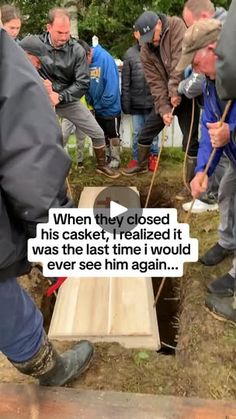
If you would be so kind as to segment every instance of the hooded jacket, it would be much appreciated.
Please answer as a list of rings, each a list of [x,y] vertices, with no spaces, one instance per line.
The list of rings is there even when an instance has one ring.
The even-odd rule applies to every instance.
[[[197,165],[195,171],[195,173],[204,171],[212,151],[212,147],[208,131],[207,124],[209,122],[216,122],[220,120],[227,102],[225,101],[221,101],[218,97],[214,81],[207,79],[204,90],[204,109],[201,122],[201,135],[197,159]],[[234,133],[236,126],[236,102],[234,101],[231,106],[227,115],[225,122],[229,124],[230,132],[230,142],[223,147],[217,148],[215,157],[208,171],[208,176],[211,176],[215,169],[223,153],[225,153],[234,165],[236,170],[236,144],[234,138]]]
[[[125,114],[149,114],[153,107],[153,99],[148,85],[145,78],[144,73],[143,67],[140,56],[140,51],[141,49],[138,42],[134,46],[128,49],[125,55],[122,70],[121,97],[122,109]]]
[[[85,96],[91,106],[92,105],[97,115],[106,118],[119,116],[121,112],[120,94],[119,85],[119,76],[117,66],[111,55],[103,48],[99,44],[93,48],[92,57],[92,61],[89,67],[90,73],[90,84],[88,94]]]
[[[70,166],[70,161],[62,146],[62,134],[55,113],[50,105],[46,91],[38,74],[25,55],[23,51],[7,34],[4,30],[0,30],[0,52],[1,56],[0,65],[1,76],[0,93],[0,226],[0,280],[2,280],[23,274],[29,270],[30,265],[27,259],[27,238],[35,236],[37,222],[47,222],[48,210],[52,207],[59,207],[69,204],[63,190],[64,181]]]
[[[155,48],[150,44],[144,44],[141,49],[141,57],[144,67],[145,77],[150,87],[154,102],[156,113],[158,113],[162,116],[167,113],[171,112],[172,107],[170,102],[170,98],[178,95],[178,87],[179,83],[183,77],[182,73],[176,71],[176,67],[180,59],[182,50],[182,42],[186,28],[184,23],[179,17],[168,17],[159,14],[162,21],[162,32],[159,46]]]
[[[45,33],[39,36],[40,40],[45,43],[47,48],[49,57],[51,60],[47,62],[42,59],[41,62],[41,68],[39,72],[42,78],[49,79],[52,83],[53,90],[60,94],[62,103],[73,102],[80,99],[87,91],[89,86],[89,72],[84,49],[75,39],[71,38],[69,40],[62,48],[54,48],[51,44],[49,38],[49,33]]]

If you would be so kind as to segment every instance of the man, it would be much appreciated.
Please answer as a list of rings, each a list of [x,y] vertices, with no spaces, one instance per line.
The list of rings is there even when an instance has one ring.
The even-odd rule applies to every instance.
[[[95,114],[95,119],[103,130],[105,136],[108,149],[108,162],[109,167],[117,169],[120,165],[120,139],[118,133],[118,129],[121,111],[119,80],[119,75],[117,66],[112,56],[99,44],[98,44],[90,49],[90,55],[88,55],[88,60],[90,75],[90,84],[88,92],[86,94],[86,99],[89,105],[93,107]]]
[[[200,19],[207,18],[214,18],[220,20],[223,24],[228,12],[222,7],[215,7],[210,0],[188,0],[185,4],[183,11],[183,18],[188,28],[190,26]],[[194,213],[200,213],[206,211],[212,211],[219,208],[217,203],[219,184],[228,163],[227,158],[223,156],[214,173],[209,182],[209,186],[207,192],[203,194],[197,199],[195,201],[191,211]],[[184,94],[189,98],[196,98],[195,103],[201,107],[202,107],[202,92],[205,75],[193,73],[187,77],[179,84],[178,89],[179,93]],[[187,202],[182,205],[184,210],[188,211],[193,202]]]
[[[79,376],[88,366],[93,354],[93,346],[87,341],[83,341],[76,345],[70,350],[59,356],[43,330],[43,319],[42,315],[26,292],[19,285],[15,277],[29,272],[30,265],[27,259],[27,239],[35,236],[37,222],[47,222],[49,209],[53,207],[66,208],[70,205],[63,189],[64,182],[70,166],[70,161],[63,149],[61,131],[57,119],[48,99],[45,89],[37,73],[28,61],[19,46],[8,36],[4,30],[0,30],[1,59],[0,67],[2,81],[0,88],[0,112],[1,130],[0,153],[0,318],[0,349],[14,366],[21,372],[39,379],[40,385],[63,385],[71,379]]]
[[[112,170],[106,165],[105,154],[105,141],[104,134],[91,113],[79,100],[87,91],[89,86],[89,76],[84,49],[78,44],[76,40],[70,37],[70,19],[68,11],[62,8],[56,8],[49,11],[49,22],[47,26],[47,32],[38,37],[47,46],[48,55],[53,61],[52,65],[43,62],[39,72],[42,77],[51,81],[53,90],[57,93],[56,113],[61,117],[68,119],[77,127],[92,139],[94,151],[97,161],[97,166],[96,171],[108,177],[113,178],[119,177],[119,173]]]
[[[209,176],[211,176],[215,169],[223,152],[229,157],[229,166],[225,172],[219,190],[219,197],[220,215],[222,219],[225,210],[220,208],[227,200],[229,206],[234,210],[236,199],[236,183],[231,181],[236,169],[236,146],[234,133],[236,126],[236,102],[233,102],[228,112],[224,124],[219,122],[226,106],[226,102],[220,100],[217,94],[215,85],[217,56],[215,52],[217,42],[221,29],[221,23],[214,19],[202,19],[189,28],[184,36],[182,57],[177,67],[179,72],[188,65],[192,63],[193,69],[198,73],[206,74],[206,84],[204,90],[204,110],[202,119],[200,148],[199,148],[197,165],[194,178],[191,183],[192,196],[195,197],[206,190]],[[233,308],[229,297],[233,295],[236,269],[236,257],[232,268],[227,274],[208,285],[208,291],[213,294],[207,298],[206,303],[209,308],[231,320],[236,321],[236,310]],[[216,148],[216,154],[205,178],[203,180],[203,173],[213,148]],[[232,228],[233,241],[236,242],[236,230],[234,224]]]
[[[173,114],[177,116],[183,135],[183,149],[186,149],[189,132],[192,113],[192,102],[178,93],[178,85],[182,78],[182,73],[177,72],[175,68],[180,58],[182,41],[186,28],[182,20],[177,17],[171,17],[149,11],[142,14],[135,23],[135,28],[140,32],[141,54],[141,59],[143,63],[145,76],[150,88],[154,101],[155,108],[149,116],[144,128],[142,130],[138,142],[138,166],[131,169],[124,169],[122,173],[127,176],[132,176],[138,173],[143,173],[147,171],[147,163],[153,136],[161,131],[165,125],[170,126],[174,118]],[[187,182],[190,182],[194,174],[198,145],[198,133],[199,109],[195,113],[193,128],[187,160]],[[181,190],[180,199],[182,199],[182,195],[187,192]]]
[[[141,63],[140,53],[141,47],[139,42],[140,38],[140,33],[134,29],[134,37],[136,40],[136,44],[129,48],[126,52],[124,58],[121,77],[121,94],[122,109],[125,114],[130,114],[132,117],[133,135],[132,142],[132,148],[133,152],[132,159],[126,167],[131,168],[137,165],[138,155],[138,137],[153,107],[153,99],[148,85],[145,79],[142,62]],[[158,135],[153,138],[151,149],[151,154],[148,167],[150,171],[154,171],[156,165],[158,150]]]

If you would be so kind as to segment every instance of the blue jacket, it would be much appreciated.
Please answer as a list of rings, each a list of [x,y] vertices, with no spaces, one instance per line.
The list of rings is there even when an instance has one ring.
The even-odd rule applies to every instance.
[[[195,172],[204,171],[212,150],[212,146],[210,141],[210,137],[208,132],[207,123],[210,122],[215,122],[219,121],[222,115],[227,102],[220,100],[217,94],[215,86],[215,82],[208,79],[205,85],[204,92],[204,110],[202,115],[201,126],[201,136],[198,154],[197,162],[197,166]],[[225,122],[229,124],[231,137],[229,143],[223,147],[217,148],[216,154],[210,167],[208,172],[208,176],[211,176],[217,165],[223,152],[226,154],[236,167],[236,144],[234,139],[235,137],[234,133],[236,126],[236,101],[233,101],[231,106],[226,117]]]
[[[111,55],[103,48],[99,45],[93,48],[92,61],[90,65],[90,86],[86,98],[93,107],[97,115],[108,118],[111,117],[119,116],[121,112],[120,92],[119,85],[119,76],[117,66]]]

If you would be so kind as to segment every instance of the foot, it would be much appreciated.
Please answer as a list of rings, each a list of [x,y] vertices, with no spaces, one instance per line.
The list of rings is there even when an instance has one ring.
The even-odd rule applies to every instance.
[[[137,166],[138,164],[137,160],[133,159],[128,163],[127,168],[128,169],[129,169]]]
[[[130,176],[128,177],[134,176],[138,174],[143,174],[148,172],[148,168],[137,165],[137,166],[130,168],[125,168],[121,170],[121,173],[126,176]]]
[[[148,167],[149,171],[150,171],[154,172],[156,167],[157,157],[158,159],[157,155],[151,155],[149,159],[149,163]]]
[[[192,196],[191,195],[189,191],[186,187],[183,187],[181,191],[180,191],[176,194],[175,199],[181,201],[188,199]]]
[[[236,308],[234,308],[234,298],[232,297],[225,297],[221,298],[218,296],[214,294],[209,294],[206,299],[205,303],[208,309],[212,312],[214,316],[222,320],[229,320],[235,323],[236,323]]]
[[[191,213],[203,213],[209,211],[213,211],[218,210],[218,205],[217,203],[211,204],[204,203],[203,201],[196,199],[191,210]],[[185,203],[182,206],[183,210],[187,212],[190,208],[192,204],[192,201]]]
[[[89,366],[93,357],[94,351],[93,345],[88,341],[84,340],[75,345],[72,349],[68,350],[61,355],[57,355],[57,359],[54,367],[50,372],[39,378],[39,384],[46,386],[62,386],[72,380],[79,377]]]
[[[111,169],[107,166],[98,166],[96,169],[96,171],[97,173],[105,175],[107,177],[114,179],[116,179],[120,177],[120,173],[117,171]]]
[[[217,243],[212,247],[201,257],[199,259],[201,263],[207,266],[213,266],[219,263],[227,257],[227,256],[232,255],[233,255],[234,251],[232,250],[223,248],[219,243]]]
[[[223,276],[218,278],[212,282],[207,285],[207,288],[209,292],[222,297],[228,297],[233,296],[234,292],[234,283],[235,281],[233,277],[228,273]]]

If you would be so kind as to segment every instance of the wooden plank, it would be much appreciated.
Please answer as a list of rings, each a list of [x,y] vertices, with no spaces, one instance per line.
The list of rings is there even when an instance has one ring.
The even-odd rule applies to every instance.
[[[105,278],[68,278],[62,285],[58,294],[49,330],[49,338],[54,339],[68,340],[83,339],[88,339],[93,342],[117,342],[128,348],[146,348],[152,350],[157,350],[161,347],[155,309],[153,305],[154,299],[151,278],[139,277],[135,278]],[[110,187],[106,203],[110,199],[119,202],[127,207],[140,207],[137,188],[131,188],[137,193],[137,202],[131,201],[130,196],[127,192],[127,188]],[[79,207],[92,207],[98,194],[106,188],[100,187],[85,187],[81,195]]]
[[[53,388],[41,387],[33,384],[29,385],[0,384],[0,418],[5,419],[94,419],[100,418],[105,419],[205,419],[236,419],[236,402],[216,400],[206,400],[194,398],[184,398],[169,396],[161,396],[142,394],[123,393],[108,391],[96,391],[79,389]]]

